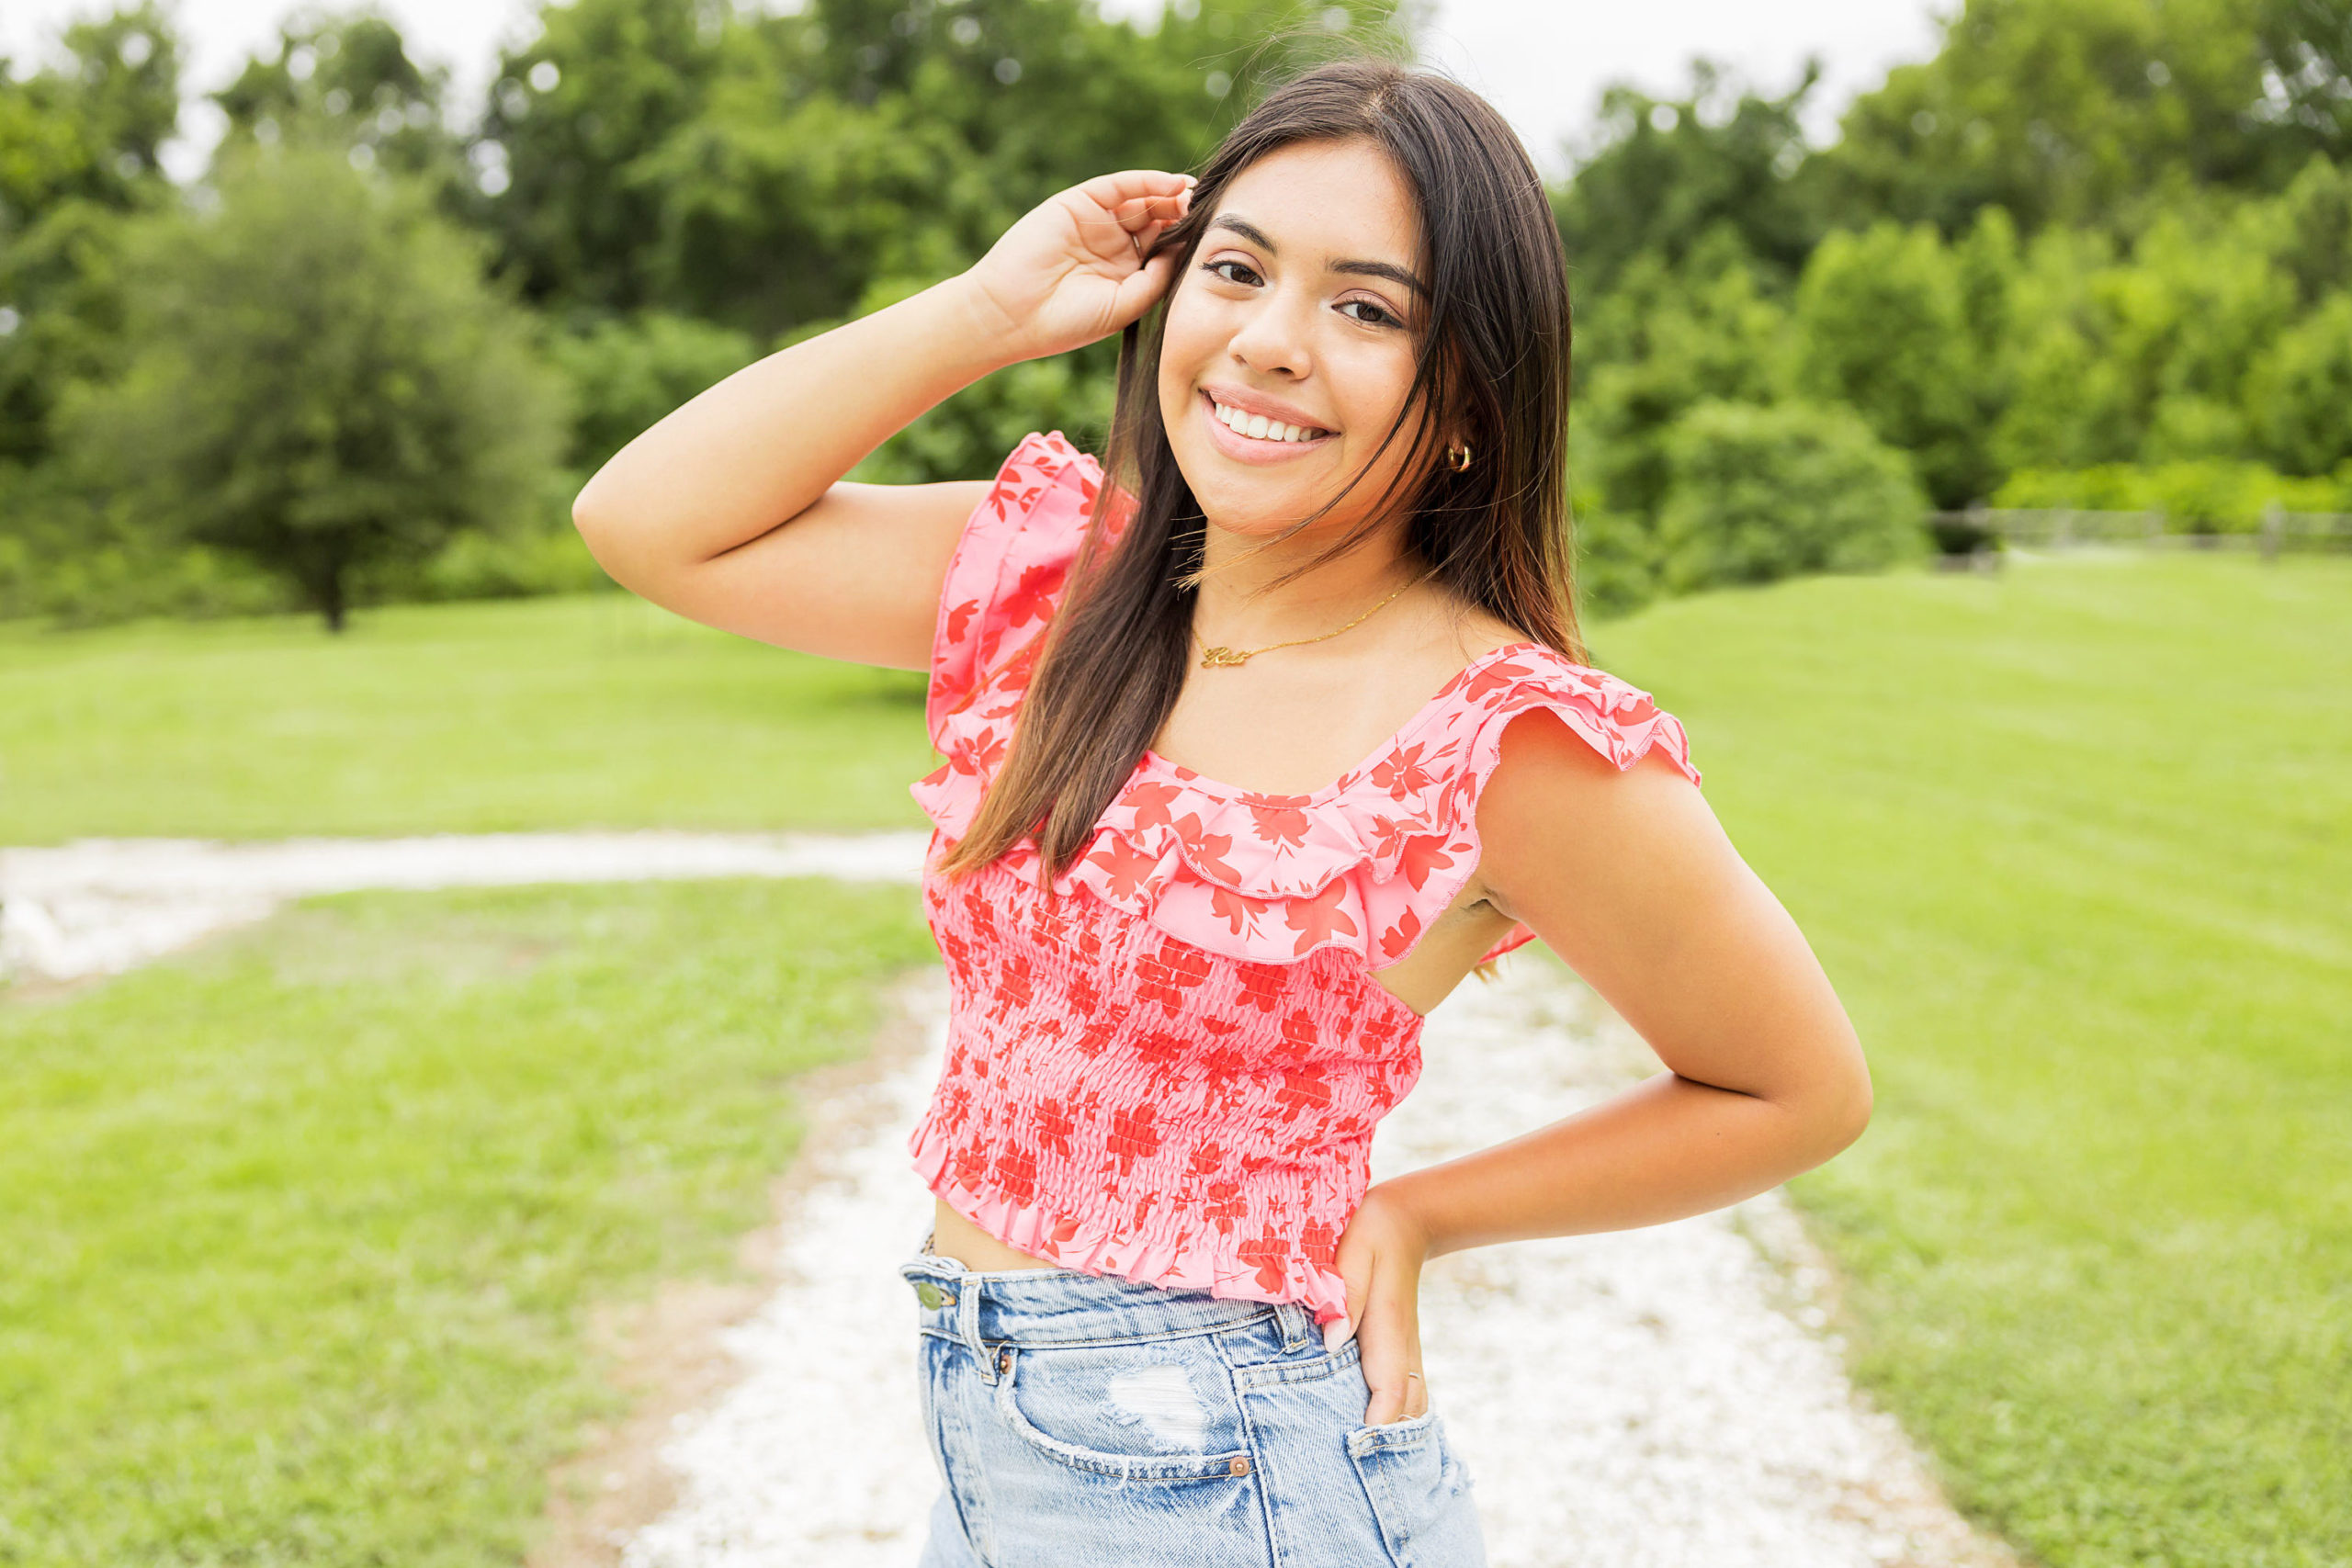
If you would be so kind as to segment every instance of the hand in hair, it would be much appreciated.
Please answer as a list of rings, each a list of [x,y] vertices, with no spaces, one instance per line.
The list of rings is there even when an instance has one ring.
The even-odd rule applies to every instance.
[[[1133,170],[1101,175],[1056,194],[1012,224],[965,277],[1001,317],[1009,355],[1024,359],[1066,352],[1118,331],[1142,314],[1167,288],[1175,264],[1173,254],[1150,255],[1157,240],[1188,209],[1193,177],[1157,171]]]

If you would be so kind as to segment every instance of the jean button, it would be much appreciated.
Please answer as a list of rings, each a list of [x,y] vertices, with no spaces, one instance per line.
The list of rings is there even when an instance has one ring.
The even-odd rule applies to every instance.
[[[935,1310],[955,1304],[956,1295],[927,1278],[914,1281],[914,1289],[924,1308]]]

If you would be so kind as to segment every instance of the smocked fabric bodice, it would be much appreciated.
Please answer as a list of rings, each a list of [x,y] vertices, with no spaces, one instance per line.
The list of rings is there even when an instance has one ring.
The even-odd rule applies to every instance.
[[[1070,870],[1041,890],[1035,846],[1025,841],[970,877],[925,876],[925,908],[949,975],[954,1005],[943,1075],[908,1146],[931,1190],[993,1237],[1066,1267],[1226,1296],[1306,1303],[1320,1323],[1345,1315],[1335,1245],[1367,1187],[1374,1125],[1418,1080],[1420,1019],[1372,976],[1404,958],[1466,883],[1476,864],[1476,804],[1511,717],[1544,707],[1623,769],[1657,745],[1698,785],[1682,726],[1629,684],[1530,641],[1475,660],[1374,753],[1321,791],[1278,795],[1231,788],[1147,751]],[[1006,752],[1041,634],[1058,604],[1102,477],[1057,432],[1024,439],[967,523],[944,584],[926,708],[933,741],[947,761],[911,790],[933,823],[932,862],[967,829]],[[1521,926],[1487,954],[1493,958],[1531,938]]]

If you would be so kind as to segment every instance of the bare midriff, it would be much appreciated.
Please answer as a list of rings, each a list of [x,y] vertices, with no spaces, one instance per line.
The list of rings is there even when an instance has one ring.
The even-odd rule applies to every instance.
[[[934,1254],[962,1264],[966,1269],[978,1271],[1063,1267],[1054,1261],[1020,1251],[988,1235],[942,1199],[934,1198],[935,1220],[931,1247]]]

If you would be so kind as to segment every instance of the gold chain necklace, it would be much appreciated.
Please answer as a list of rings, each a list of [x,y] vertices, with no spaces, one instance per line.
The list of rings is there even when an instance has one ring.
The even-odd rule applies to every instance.
[[[1238,667],[1256,655],[1282,648],[1327,640],[1357,626],[1391,602],[1414,584],[1408,581],[1351,620],[1332,631],[1313,637],[1285,641],[1250,649],[1238,649],[1227,647],[1202,645],[1202,659],[1200,667],[1204,669]],[[1193,641],[1199,643],[1198,633],[1193,632]]]

